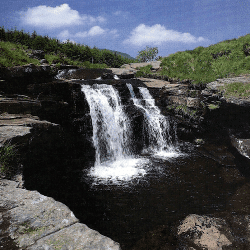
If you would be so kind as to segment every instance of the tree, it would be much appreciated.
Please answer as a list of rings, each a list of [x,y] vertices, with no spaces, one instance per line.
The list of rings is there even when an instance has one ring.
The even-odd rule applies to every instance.
[[[135,58],[139,60],[139,62],[147,62],[155,60],[158,53],[158,47],[153,47],[145,46],[147,47],[143,50],[139,51],[137,57]]]

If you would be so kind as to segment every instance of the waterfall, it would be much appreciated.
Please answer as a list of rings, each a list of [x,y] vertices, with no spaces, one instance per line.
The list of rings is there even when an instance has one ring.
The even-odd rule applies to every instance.
[[[123,111],[120,99],[118,93],[111,85],[101,84],[95,84],[92,86],[86,85],[82,85],[82,90],[84,93],[89,106],[93,129],[93,143],[96,151],[95,164],[94,166],[90,168],[88,175],[93,178],[93,185],[103,183],[115,184],[116,185],[124,181],[128,181],[135,178],[143,177],[146,173],[144,166],[148,164],[148,159],[141,158],[132,156],[130,151],[131,137],[130,121]]]
[[[129,127],[130,127],[129,119],[125,114],[122,109],[121,102],[119,96],[117,92],[111,85],[101,84],[99,85],[97,84],[92,87],[87,85],[82,85],[82,90],[85,94],[88,103],[90,108],[90,113],[92,121],[93,129],[93,140],[94,146],[96,150],[96,159],[95,164],[99,165],[104,162],[109,161],[113,162],[119,160],[126,158],[130,153],[129,147],[130,131]]]
[[[94,166],[90,168],[88,175],[94,178],[93,184],[97,184],[111,182],[115,184],[125,180],[126,181],[144,176],[146,172],[145,168],[149,167],[149,159],[142,157],[136,157],[131,154],[130,147],[132,144],[132,133],[129,119],[123,110],[118,92],[111,85],[101,84],[95,84],[91,86],[87,85],[82,85],[82,91],[84,93],[89,106],[93,130],[93,142],[95,149],[95,162]],[[130,84],[127,84],[134,102],[134,105],[138,107],[143,111],[149,139],[149,146],[155,155],[166,157],[172,157],[178,154],[172,149],[171,138],[169,134],[169,123],[164,116],[161,115],[159,109],[155,106],[154,101],[146,88],[140,88],[139,90],[143,99],[137,99]],[[165,154],[167,149],[167,155]]]
[[[144,125],[145,131],[144,131],[147,135],[149,139],[149,143],[148,148],[144,150],[151,152],[159,156],[175,156],[176,152],[173,145],[172,138],[170,134],[170,124],[166,116],[161,115],[159,108],[155,105],[155,101],[150,94],[148,89],[143,87],[139,87],[139,91],[142,99],[138,99],[134,93],[133,88],[131,84],[126,84],[130,92],[134,105],[138,107],[143,112],[144,118]]]

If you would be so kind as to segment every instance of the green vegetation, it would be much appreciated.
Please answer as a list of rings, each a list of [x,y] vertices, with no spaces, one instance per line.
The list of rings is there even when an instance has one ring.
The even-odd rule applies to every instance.
[[[1,147],[0,148],[0,175],[7,176],[5,177],[9,177],[11,176],[13,171],[14,171],[14,166],[16,162],[16,158],[17,152],[14,146],[12,145],[8,145],[8,144]]]
[[[35,59],[32,59],[28,57],[27,53],[25,53],[25,49],[28,47],[17,44],[16,44],[9,42],[4,42],[0,41],[0,66],[11,67],[17,65],[23,65],[31,63],[36,64],[36,65],[39,64],[39,60]]]
[[[61,42],[57,39],[38,35],[35,31],[31,34],[16,30],[5,30],[2,26],[0,29],[0,39],[1,43],[0,48],[0,66],[9,66],[20,65],[30,63],[38,64],[38,60],[29,59],[27,55],[29,50],[43,50],[46,55],[45,57],[50,63],[71,64],[83,67],[92,68],[119,67],[124,64],[135,62],[135,61],[122,56],[120,53],[111,51],[106,49],[102,50],[95,48],[91,48],[88,46],[81,44],[74,44],[68,40],[65,42]],[[10,61],[14,58],[15,60],[11,64]],[[11,48],[6,51],[6,46]],[[18,52],[18,56],[12,54]],[[9,42],[7,46],[4,42]]]
[[[156,74],[172,79],[177,79],[181,80],[188,79],[193,80],[193,84],[203,84],[214,81],[219,78],[223,78],[237,76],[243,74],[250,74],[250,34],[237,39],[227,40],[208,47],[198,47],[195,49],[176,53],[162,59],[161,65],[162,69],[160,73],[151,72],[152,75]],[[146,69],[141,69],[138,75],[143,75]]]
[[[185,105],[169,105],[171,106],[167,106],[167,108],[168,110],[177,114],[183,117],[184,119],[184,117],[188,117],[190,119],[197,119],[198,115],[198,111],[196,109],[192,109],[188,107]]]
[[[212,110],[219,108],[219,105],[213,104],[209,104],[208,107],[211,111]]]
[[[224,41],[206,48],[202,47],[199,47],[191,51],[179,52],[163,59],[161,65],[163,68],[161,74],[167,75],[172,78],[178,78],[181,80],[186,79],[190,79],[194,80],[194,83],[205,83],[213,81],[219,78],[234,76],[246,73],[250,73],[250,58],[248,50],[250,46],[250,34],[246,35],[246,36],[231,40]]]
[[[227,97],[238,97],[245,98],[250,97],[250,83],[247,83],[235,82],[233,83],[225,84],[224,88],[221,89],[224,90],[224,95]]]
[[[156,57],[158,53],[158,48],[156,47],[151,47],[147,46],[144,50],[139,51],[137,56],[136,59],[140,62],[147,62],[155,60]]]
[[[146,76],[151,73],[152,65],[148,65],[140,68],[139,69],[136,73],[136,77],[142,77]]]

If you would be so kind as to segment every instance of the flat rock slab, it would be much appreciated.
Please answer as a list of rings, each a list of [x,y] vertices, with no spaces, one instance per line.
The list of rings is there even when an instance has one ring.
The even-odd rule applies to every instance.
[[[43,250],[50,249],[63,249],[74,250],[78,249],[91,250],[100,250],[111,249],[118,250],[120,249],[119,244],[106,237],[103,236],[96,231],[89,229],[85,224],[77,223],[69,227],[63,229],[55,233],[43,238],[39,240],[33,246],[26,248],[29,250],[34,250],[38,249],[40,250],[45,249]]]
[[[119,244],[82,224],[77,222],[78,220],[66,205],[56,201],[52,198],[41,195],[38,191],[30,191],[23,189],[17,188],[17,183],[12,181],[4,180],[0,180],[0,208],[8,213],[9,221],[9,226],[7,230],[8,235],[12,238],[17,245],[19,247],[27,249],[62,249],[63,246],[66,249],[102,249],[119,250],[120,248]]]
[[[156,70],[160,68],[161,61],[154,61],[150,62],[138,63],[133,63],[122,65],[121,68],[125,68],[129,69],[130,68],[135,69],[143,67],[150,65],[152,65],[153,69]]]
[[[29,135],[32,128],[35,124],[42,126],[59,126],[56,124],[45,121],[41,121],[37,116],[17,114],[12,114],[4,113],[0,115],[0,146],[4,145],[6,142],[15,140],[18,141],[18,139],[23,140],[21,141],[25,140],[25,136]]]
[[[162,80],[155,79],[143,78],[139,78],[147,87],[152,88],[159,88],[168,87],[166,86],[172,87],[170,86],[175,87],[171,84],[170,83],[170,82]]]

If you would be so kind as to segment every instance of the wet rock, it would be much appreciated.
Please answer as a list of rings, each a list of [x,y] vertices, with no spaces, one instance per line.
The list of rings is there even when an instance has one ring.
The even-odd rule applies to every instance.
[[[237,149],[240,154],[248,158],[249,160],[250,158],[250,139],[239,139],[233,136],[231,138],[232,145]]]
[[[250,184],[248,183],[239,188],[237,190],[232,197],[228,203],[228,210],[234,212],[232,213],[237,213],[250,214],[250,202],[249,204],[250,198]]]
[[[58,247],[66,249],[113,249],[118,250],[120,249],[119,244],[78,222],[78,220],[67,206],[49,197],[42,195],[36,191],[30,191],[23,189],[17,188],[17,183],[5,180],[0,180],[0,193],[1,197],[0,204],[0,208],[6,210],[5,213],[8,213],[10,223],[8,227],[5,231],[14,241],[17,245],[19,247],[27,249],[58,249]]]
[[[41,62],[39,63],[44,64],[48,64],[49,62],[45,59],[43,59],[39,61]]]
[[[178,235],[180,236],[189,242],[194,244],[198,247],[203,248],[210,250],[220,250],[225,249],[222,247],[230,246],[232,243],[220,229],[226,225],[225,220],[217,218],[205,216],[201,216],[194,214],[186,217],[182,222],[178,228]]]
[[[10,67],[12,68],[0,68],[0,78],[6,81],[0,83],[0,91],[3,91],[4,93],[15,94],[22,94],[26,92],[26,88],[28,84],[33,84],[52,81],[57,71],[53,71],[51,67],[48,65],[41,65],[27,64],[29,65]]]
[[[0,109],[2,113],[19,114],[28,114],[37,113],[37,112],[41,107],[41,102],[37,100],[32,99],[27,96],[16,95],[16,96],[12,98],[4,97],[0,97]]]
[[[106,74],[112,74],[112,71],[108,69],[88,69],[80,68],[78,69],[64,69],[60,70],[56,76],[56,79],[77,79],[81,80],[96,79],[99,77],[101,77]]]
[[[198,98],[194,98],[188,97],[187,100],[187,107],[192,108],[199,108],[200,106],[200,99]]]
[[[222,167],[220,171],[220,173],[223,179],[226,183],[232,183],[241,182],[245,181],[245,178],[240,172],[237,168],[231,167]]]

